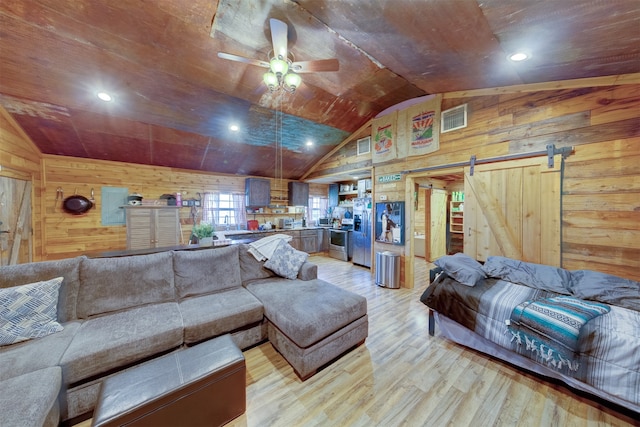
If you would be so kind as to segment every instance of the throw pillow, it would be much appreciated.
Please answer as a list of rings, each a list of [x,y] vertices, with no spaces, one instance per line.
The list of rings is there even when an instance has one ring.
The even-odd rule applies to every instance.
[[[308,254],[297,250],[292,247],[284,240],[280,240],[271,257],[265,262],[264,266],[280,276],[290,279],[296,279],[301,266],[307,260]]]
[[[487,277],[480,263],[474,259],[463,253],[458,253],[453,256],[449,255],[438,258],[434,263],[434,264],[442,269],[448,276],[461,283],[468,286],[473,286],[480,280],[481,280]]]
[[[54,279],[8,288],[0,289],[0,346],[7,345],[45,336],[62,330],[63,326],[57,322],[57,306],[59,289],[63,280],[62,276]]]

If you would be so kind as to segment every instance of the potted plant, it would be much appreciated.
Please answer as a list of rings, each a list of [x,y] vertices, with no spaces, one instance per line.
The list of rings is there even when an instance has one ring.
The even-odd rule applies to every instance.
[[[213,245],[213,239],[214,229],[212,224],[206,223],[201,223],[193,226],[192,231],[193,236],[197,237],[199,245]]]

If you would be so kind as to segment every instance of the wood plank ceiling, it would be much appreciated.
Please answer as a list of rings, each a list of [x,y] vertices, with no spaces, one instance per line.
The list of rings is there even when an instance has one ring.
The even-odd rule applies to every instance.
[[[454,0],[411,1],[407,0],[347,1],[323,0],[169,0],[112,2],[104,0],[3,0],[0,4],[0,104],[10,112],[43,153],[174,167],[196,170],[274,177],[277,139],[283,146],[283,178],[296,179],[339,143],[382,110],[408,99],[433,93],[640,72],[640,9],[638,0]],[[303,74],[303,84],[295,94],[269,93],[261,83],[264,68],[217,58],[219,51],[267,61],[271,47],[268,18],[279,18],[289,25],[289,48],[296,60],[338,58],[340,71]],[[527,50],[532,58],[520,64],[507,61],[507,55],[519,49]],[[108,104],[94,96],[100,89],[110,92],[115,99]],[[238,133],[228,130],[232,122],[240,126]]]

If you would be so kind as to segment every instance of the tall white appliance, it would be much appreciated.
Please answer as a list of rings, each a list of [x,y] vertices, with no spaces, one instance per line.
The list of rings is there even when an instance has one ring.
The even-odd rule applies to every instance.
[[[371,237],[373,232],[372,225],[372,202],[371,198],[356,198],[353,202],[353,246],[352,263],[371,268],[371,249],[372,241]]]

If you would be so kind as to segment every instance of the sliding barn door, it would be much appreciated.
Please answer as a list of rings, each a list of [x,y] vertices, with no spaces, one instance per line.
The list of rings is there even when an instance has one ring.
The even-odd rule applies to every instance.
[[[7,177],[0,176],[0,265],[13,265],[32,261],[31,232],[31,182]]]
[[[561,155],[554,158],[555,168],[547,167],[547,157],[518,160],[475,166],[473,175],[470,174],[470,167],[465,168],[464,233],[464,253],[484,262],[489,256],[498,255],[530,262],[559,266],[561,262],[560,244],[561,238]]]
[[[432,189],[430,197],[428,231],[426,235],[426,243],[427,251],[426,260],[433,261],[447,254],[446,243],[446,212],[447,192],[439,189]]]

